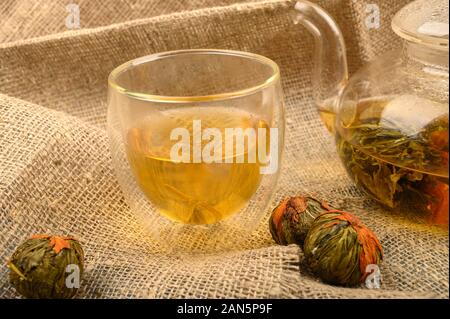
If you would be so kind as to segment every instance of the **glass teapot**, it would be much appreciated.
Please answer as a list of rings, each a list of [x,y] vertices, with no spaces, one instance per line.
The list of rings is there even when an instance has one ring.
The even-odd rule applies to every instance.
[[[349,78],[344,40],[341,31],[331,16],[315,4],[305,1],[297,1],[294,21],[302,24],[314,35],[316,48],[313,78],[313,90],[320,115],[327,126],[335,135],[338,153],[349,175],[358,187],[388,208],[414,212],[433,223],[448,225],[448,149],[449,93],[448,4],[447,0],[419,0],[410,3],[400,10],[392,20],[392,27],[395,33],[403,39],[403,46],[399,49],[388,53],[371,62]]]

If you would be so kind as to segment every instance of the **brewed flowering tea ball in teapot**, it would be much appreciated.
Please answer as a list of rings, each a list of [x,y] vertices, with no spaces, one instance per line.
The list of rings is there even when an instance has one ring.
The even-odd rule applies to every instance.
[[[425,214],[430,221],[440,224],[448,224],[448,118],[446,114],[447,106],[443,104],[434,104],[435,110],[428,113],[409,116],[407,112],[401,112],[403,107],[397,103],[404,103],[409,106],[415,103],[428,103],[421,100],[402,97],[397,101],[393,100],[382,103],[378,100],[373,102],[369,100],[359,104],[357,112],[362,115],[344,130],[337,131],[337,146],[339,154],[349,174],[360,187],[381,203],[390,208],[395,208],[406,205],[410,208]],[[395,107],[398,111],[388,110],[391,106]],[[371,116],[361,116],[365,113]]]

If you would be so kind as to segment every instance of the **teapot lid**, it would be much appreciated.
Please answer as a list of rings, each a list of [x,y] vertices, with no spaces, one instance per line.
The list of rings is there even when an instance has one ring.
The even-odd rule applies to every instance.
[[[440,50],[448,50],[449,42],[449,4],[448,0],[416,0],[403,7],[394,17],[392,21],[392,28],[395,33],[406,40],[433,47]]]

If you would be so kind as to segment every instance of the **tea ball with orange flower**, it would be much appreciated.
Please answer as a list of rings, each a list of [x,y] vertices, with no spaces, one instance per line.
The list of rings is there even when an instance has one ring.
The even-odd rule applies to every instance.
[[[316,218],[307,234],[304,244],[304,253],[306,261],[312,271],[324,281],[333,284],[347,286],[354,286],[363,283],[373,268],[367,266],[372,265],[378,266],[382,261],[383,257],[383,252],[381,244],[375,234],[357,218],[349,213],[335,210],[322,214]]]

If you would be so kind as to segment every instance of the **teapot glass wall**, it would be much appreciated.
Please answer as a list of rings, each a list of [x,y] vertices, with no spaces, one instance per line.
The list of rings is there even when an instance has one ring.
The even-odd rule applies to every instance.
[[[324,10],[315,4],[300,0],[296,5],[296,22],[300,22],[314,35],[316,43],[315,66],[313,82],[316,103],[322,118],[327,126],[336,136],[337,150],[347,171],[358,187],[389,208],[415,212],[436,224],[448,224],[448,56],[448,2],[439,0],[425,1],[419,0],[409,4],[394,17],[392,25],[395,32],[402,38],[403,46],[397,50],[386,54],[369,63],[348,79],[344,40],[338,26]]]

